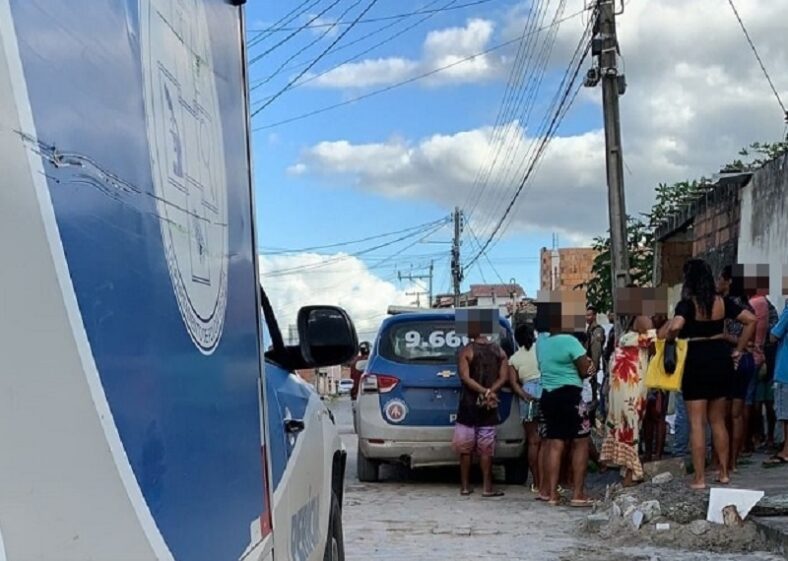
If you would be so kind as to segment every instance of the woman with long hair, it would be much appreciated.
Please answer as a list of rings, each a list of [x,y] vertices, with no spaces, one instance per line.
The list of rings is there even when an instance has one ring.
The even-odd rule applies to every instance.
[[[514,392],[520,399],[520,414],[524,427],[527,445],[527,458],[532,477],[531,492],[538,493],[540,488],[539,457],[541,442],[538,425],[539,421],[539,412],[538,401],[541,396],[540,374],[534,345],[535,341],[534,327],[524,323],[515,330],[515,338],[520,348],[509,358],[509,366],[510,384]]]
[[[748,341],[752,338],[755,327],[755,316],[731,300],[718,295],[714,276],[708,263],[700,259],[690,259],[684,266],[684,282],[681,301],[676,305],[674,318],[664,327],[666,339],[671,342],[678,337],[689,340],[682,384],[682,392],[689,419],[691,453],[694,470],[693,489],[705,489],[706,446],[705,430],[708,422],[711,426],[714,450],[717,455],[719,468],[718,483],[729,484],[729,439],[726,424],[726,398],[730,395],[736,369]],[[738,320],[743,326],[742,335],[733,351],[725,337],[725,319]]]

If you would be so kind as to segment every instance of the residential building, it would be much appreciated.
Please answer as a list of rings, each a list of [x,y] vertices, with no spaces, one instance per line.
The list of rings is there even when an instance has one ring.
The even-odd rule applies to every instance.
[[[597,251],[592,248],[577,247],[579,248],[542,248],[540,254],[540,289],[557,291],[562,290],[574,290],[577,286],[588,282],[592,277],[593,262],[597,255]]]

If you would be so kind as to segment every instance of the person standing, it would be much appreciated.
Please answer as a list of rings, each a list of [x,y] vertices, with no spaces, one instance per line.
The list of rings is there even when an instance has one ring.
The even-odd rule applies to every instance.
[[[629,322],[624,334],[620,337],[612,362],[610,384],[609,409],[606,423],[607,431],[602,447],[600,460],[605,464],[618,466],[622,469],[623,487],[629,487],[643,480],[644,474],[639,455],[640,436],[646,407],[647,389],[645,383],[645,377],[648,366],[651,345],[655,337],[652,320],[645,316],[633,316]]]
[[[359,344],[359,353],[353,360],[350,367],[351,378],[353,382],[350,395],[351,395],[351,400],[356,401],[359,389],[360,379],[363,373],[363,369],[359,367],[359,363],[368,360],[370,352],[370,344],[365,341]]]
[[[681,301],[676,305],[675,315],[665,328],[667,342],[673,341],[678,337],[689,340],[682,383],[682,394],[689,418],[691,451],[694,474],[691,489],[705,489],[706,446],[705,429],[708,422],[711,426],[714,449],[718,459],[719,469],[718,483],[729,484],[729,437],[726,425],[726,399],[730,393],[735,369],[738,365],[747,342],[752,338],[755,327],[755,316],[727,298],[718,295],[714,276],[708,263],[700,259],[691,259],[683,266],[684,282]],[[735,319],[743,324],[743,332],[733,353],[725,337],[724,319]]]
[[[594,503],[585,493],[585,481],[589,457],[589,439],[591,427],[587,406],[582,397],[583,380],[595,372],[586,350],[576,337],[571,334],[562,332],[560,311],[557,318],[548,319],[549,331],[539,336],[536,345],[539,368],[541,374],[542,394],[540,405],[544,421],[543,462],[540,468],[541,487],[538,499],[555,506],[559,503],[558,488],[562,459],[565,449],[569,447],[571,458],[573,497],[569,505],[576,507],[590,507]]]
[[[786,300],[784,308],[778,322],[770,332],[771,341],[776,344],[776,353],[774,375],[774,399],[776,419],[782,422],[784,438],[782,448],[770,459],[764,462],[765,466],[788,464],[788,300]]]
[[[585,343],[587,353],[594,369],[594,373],[589,380],[591,387],[591,406],[589,412],[592,428],[595,424],[596,412],[599,398],[599,384],[597,376],[604,352],[604,347],[606,340],[606,336],[604,328],[597,321],[597,311],[594,306],[588,305],[586,311],[586,322],[587,326],[586,330]]]
[[[475,454],[479,457],[483,478],[483,497],[495,497],[502,496],[504,492],[493,489],[492,460],[494,455],[497,426],[500,422],[498,407],[498,390],[507,382],[509,374],[507,356],[501,347],[481,333],[481,325],[476,322],[468,322],[470,342],[460,350],[458,358],[459,372],[462,383],[453,440],[453,448],[460,456],[461,486],[461,495],[466,496],[471,494],[470,475],[472,459]]]
[[[520,414],[526,436],[528,465],[532,476],[532,482],[531,489],[532,493],[538,493],[540,487],[539,456],[541,445],[541,437],[539,433],[539,412],[538,401],[541,396],[540,374],[534,346],[535,336],[533,327],[524,323],[515,330],[515,338],[520,348],[509,358],[510,378],[510,384],[514,392],[520,399]]]

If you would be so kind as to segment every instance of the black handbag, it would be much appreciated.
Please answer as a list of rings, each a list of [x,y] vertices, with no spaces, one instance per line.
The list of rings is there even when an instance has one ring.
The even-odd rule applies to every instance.
[[[666,374],[672,374],[676,371],[678,359],[677,354],[677,349],[675,340],[670,341],[665,341],[663,363],[664,369]]]

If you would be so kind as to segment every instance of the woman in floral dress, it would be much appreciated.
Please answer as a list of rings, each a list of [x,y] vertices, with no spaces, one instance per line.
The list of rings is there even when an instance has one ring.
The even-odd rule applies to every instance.
[[[600,460],[607,465],[619,466],[622,471],[624,487],[631,486],[643,480],[643,469],[639,456],[640,433],[647,402],[647,389],[645,383],[645,377],[648,366],[651,346],[656,335],[651,318],[644,316],[635,316],[619,340],[611,362],[609,386],[609,404],[606,422],[607,432],[603,443]]]

